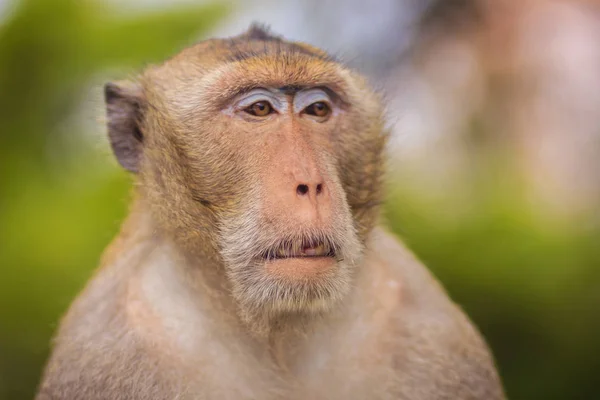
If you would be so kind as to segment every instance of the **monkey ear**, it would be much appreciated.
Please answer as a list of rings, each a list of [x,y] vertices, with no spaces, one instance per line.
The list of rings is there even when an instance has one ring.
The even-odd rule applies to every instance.
[[[117,159],[123,168],[135,173],[138,171],[142,150],[143,136],[140,126],[142,107],[144,102],[141,88],[134,84],[130,83],[114,83],[110,82],[104,85],[104,97],[106,106],[108,133],[109,140],[113,151]]]

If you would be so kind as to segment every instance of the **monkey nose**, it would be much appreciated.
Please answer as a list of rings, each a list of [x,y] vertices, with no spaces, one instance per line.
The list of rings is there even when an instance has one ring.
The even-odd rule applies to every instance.
[[[313,196],[317,197],[323,195],[323,191],[324,183],[309,184],[305,183],[301,183],[297,185],[296,190],[297,195],[301,197]]]
[[[331,208],[329,196],[325,183],[321,181],[314,181],[311,183],[305,182],[296,184],[295,189],[295,201],[293,201],[293,207],[291,211],[296,219],[312,225],[316,223],[323,223],[329,220],[331,216]]]

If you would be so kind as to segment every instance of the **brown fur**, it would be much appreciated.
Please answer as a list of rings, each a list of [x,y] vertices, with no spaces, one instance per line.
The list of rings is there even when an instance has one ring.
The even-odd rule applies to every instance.
[[[185,50],[163,64],[146,70],[137,82],[106,86],[110,142],[122,166],[138,174],[133,206],[120,234],[103,256],[102,266],[63,319],[36,399],[492,399],[505,398],[491,356],[481,336],[424,267],[395,239],[376,226],[382,197],[383,151],[386,141],[380,100],[362,78],[310,45],[287,42],[255,26],[245,34],[231,39],[208,40]],[[259,119],[231,108],[238,97],[258,87],[273,89],[283,112]],[[334,112],[324,123],[292,110],[300,92],[315,87],[324,87]],[[287,246],[295,252],[303,250],[310,243],[328,243],[336,257],[279,259],[260,261],[266,250]],[[296,191],[299,184],[306,184],[307,194]]]

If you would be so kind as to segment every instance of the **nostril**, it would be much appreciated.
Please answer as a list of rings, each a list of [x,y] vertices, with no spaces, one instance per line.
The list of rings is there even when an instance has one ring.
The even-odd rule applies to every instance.
[[[322,184],[318,184],[316,188],[316,193],[317,195],[321,193],[322,191]]]
[[[309,189],[309,187],[308,186],[304,184],[301,184],[297,186],[297,194],[300,195],[305,195],[308,193]]]

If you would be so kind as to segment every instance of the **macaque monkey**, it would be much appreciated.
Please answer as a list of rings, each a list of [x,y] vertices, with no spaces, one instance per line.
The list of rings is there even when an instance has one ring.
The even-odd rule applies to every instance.
[[[363,78],[322,51],[304,43],[288,42],[255,25],[246,32],[234,38],[206,40],[186,49],[161,65],[148,67],[135,81],[108,83],[105,88],[109,140],[118,162],[137,177],[130,212],[120,233],[104,254],[101,267],[62,320],[38,393],[37,400],[96,399],[303,399],[497,400],[505,397],[490,351],[477,330],[426,269],[397,239],[384,231],[379,220],[383,181],[386,134],[381,100]]]

